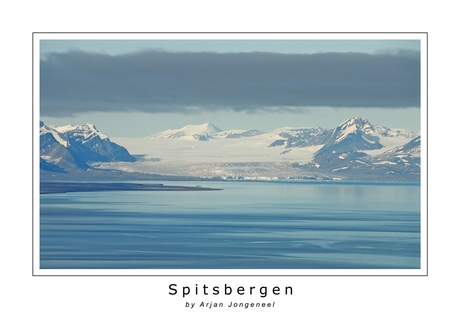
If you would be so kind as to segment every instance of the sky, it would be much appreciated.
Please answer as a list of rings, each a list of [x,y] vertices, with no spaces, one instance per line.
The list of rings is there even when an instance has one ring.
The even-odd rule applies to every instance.
[[[39,68],[40,119],[47,125],[60,125],[94,123],[99,131],[111,137],[144,137],[163,130],[180,128],[185,125],[209,122],[222,129],[256,129],[267,132],[280,127],[314,127],[333,128],[352,116],[362,116],[374,124],[406,129],[416,132],[420,130],[421,104],[421,48],[420,35],[378,35],[356,34],[352,35],[258,34],[254,35],[198,34],[177,35],[173,34],[141,34],[103,35],[43,34],[38,37],[40,63]]]

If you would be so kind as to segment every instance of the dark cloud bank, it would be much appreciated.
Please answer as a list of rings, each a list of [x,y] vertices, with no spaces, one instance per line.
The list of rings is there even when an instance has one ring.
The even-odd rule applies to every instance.
[[[112,112],[133,110],[147,112],[189,112],[196,108],[210,110],[231,109],[237,111],[257,111],[266,108],[308,106],[352,107],[420,107],[420,52],[404,51],[391,54],[335,53],[301,54],[283,54],[258,52],[248,53],[194,53],[150,51],[115,56],[77,51],[64,53],[53,53],[40,63],[40,86],[41,116],[73,116],[80,113],[93,111]]]

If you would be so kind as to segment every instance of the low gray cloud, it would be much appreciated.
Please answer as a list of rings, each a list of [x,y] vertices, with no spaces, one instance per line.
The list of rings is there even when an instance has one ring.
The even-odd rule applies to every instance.
[[[384,52],[376,54],[352,53],[285,54],[256,52],[249,53],[167,52],[154,50],[115,56],[77,51],[50,54],[40,62],[40,91],[41,115],[59,117],[73,116],[86,112],[124,112],[129,111],[154,112],[176,112],[189,113],[201,110],[228,110],[254,112],[274,109],[289,110],[296,107],[322,106],[335,107],[420,107],[420,53],[414,51]]]

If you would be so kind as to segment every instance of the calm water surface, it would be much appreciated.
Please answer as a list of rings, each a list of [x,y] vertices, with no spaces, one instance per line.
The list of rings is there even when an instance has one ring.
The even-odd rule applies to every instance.
[[[349,269],[420,268],[420,185],[393,184],[325,183],[197,182],[204,187],[224,188],[220,191],[131,191],[89,192],[40,195],[40,268],[45,269],[67,268],[98,269],[107,268],[130,269]],[[196,185],[194,182],[168,182],[164,185]]]

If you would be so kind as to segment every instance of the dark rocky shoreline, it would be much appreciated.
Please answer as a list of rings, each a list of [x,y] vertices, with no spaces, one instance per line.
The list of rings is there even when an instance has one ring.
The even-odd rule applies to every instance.
[[[40,194],[64,193],[69,192],[86,192],[109,191],[213,191],[222,190],[222,189],[197,186],[169,186],[161,184],[122,183],[116,182],[110,182],[95,183],[81,182],[83,183],[75,182],[40,182]]]

